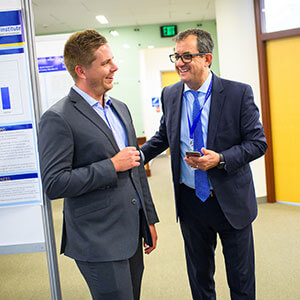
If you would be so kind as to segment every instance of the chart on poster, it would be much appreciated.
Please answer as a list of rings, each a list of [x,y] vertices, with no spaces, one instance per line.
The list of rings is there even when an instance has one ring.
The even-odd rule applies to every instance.
[[[21,88],[19,70],[20,59],[15,58],[14,60],[3,61],[3,54],[0,57],[0,71],[1,69],[0,78],[0,88],[1,92],[0,95],[1,99],[1,103],[0,118],[1,122],[10,121],[12,117],[18,115],[22,118],[24,111],[22,103],[22,94],[20,88]]]

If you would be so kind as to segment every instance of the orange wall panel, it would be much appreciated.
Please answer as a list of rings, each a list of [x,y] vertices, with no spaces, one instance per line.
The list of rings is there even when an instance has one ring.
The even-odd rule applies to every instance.
[[[272,132],[274,163],[275,189],[277,201],[286,202],[300,203],[300,113],[300,37],[287,38],[267,41],[267,58],[269,81],[269,86]]]

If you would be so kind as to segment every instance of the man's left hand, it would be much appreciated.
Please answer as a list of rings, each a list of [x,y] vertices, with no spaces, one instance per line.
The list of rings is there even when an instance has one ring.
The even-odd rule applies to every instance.
[[[145,253],[145,254],[149,254],[156,248],[157,242],[157,235],[156,231],[155,226],[155,225],[153,224],[149,225],[149,227],[151,234],[153,245],[152,247],[151,247],[145,243],[144,242],[145,251],[144,249]]]
[[[218,165],[220,158],[219,154],[211,150],[208,150],[204,148],[202,148],[201,151],[203,154],[203,156],[199,157],[186,157],[184,158],[185,162],[193,168],[199,169],[203,171],[207,171],[207,170],[212,168]]]

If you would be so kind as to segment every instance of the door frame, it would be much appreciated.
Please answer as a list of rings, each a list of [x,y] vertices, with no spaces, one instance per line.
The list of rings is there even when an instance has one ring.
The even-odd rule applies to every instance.
[[[267,202],[272,203],[276,202],[275,186],[273,153],[272,132],[271,124],[270,101],[269,93],[268,72],[267,65],[266,42],[270,40],[285,38],[289,37],[300,36],[300,28],[267,33],[264,33],[266,27],[265,22],[264,14],[262,13],[262,9],[264,6],[264,0],[253,0],[254,2],[256,32],[259,69],[260,89],[262,113],[262,117],[265,133],[266,138],[268,143],[268,150],[265,156],[266,183],[267,193]]]

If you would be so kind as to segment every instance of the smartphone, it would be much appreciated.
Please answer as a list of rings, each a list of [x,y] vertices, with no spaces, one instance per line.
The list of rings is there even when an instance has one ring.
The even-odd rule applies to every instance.
[[[197,151],[186,151],[186,157],[200,157],[201,155],[201,153]]]

